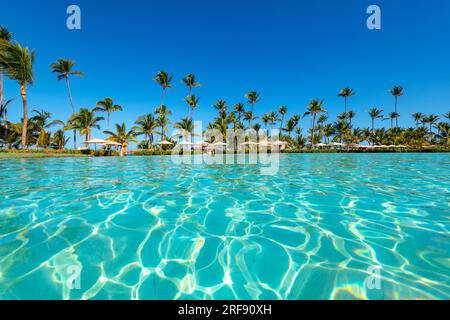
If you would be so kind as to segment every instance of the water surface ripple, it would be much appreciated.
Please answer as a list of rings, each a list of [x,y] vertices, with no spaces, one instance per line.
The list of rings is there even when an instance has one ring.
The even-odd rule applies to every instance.
[[[0,159],[0,298],[5,299],[450,299],[450,180],[450,156],[445,154],[305,154],[301,155],[281,155],[280,170],[276,176],[262,176],[258,165],[174,165],[169,157],[22,159]],[[380,269],[380,289],[368,289],[364,282],[372,271]],[[68,289],[67,283],[76,269],[81,270],[79,288]]]

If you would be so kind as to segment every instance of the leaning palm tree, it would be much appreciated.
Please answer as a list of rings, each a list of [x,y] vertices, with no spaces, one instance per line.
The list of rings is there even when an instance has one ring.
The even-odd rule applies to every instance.
[[[121,144],[120,154],[121,158],[127,150],[127,148],[130,142],[137,142],[136,137],[136,133],[132,130],[127,131],[125,123],[120,124],[116,124],[116,132],[106,131],[103,132],[111,137],[107,139]]]
[[[390,92],[395,98],[395,111],[394,111],[396,114],[399,115],[398,110],[398,98],[404,94],[404,92],[403,87],[399,86],[394,86],[393,89],[390,90]],[[396,123],[396,127],[398,127],[398,116],[395,118]]]
[[[315,124],[316,118],[318,114],[323,113],[327,113],[327,111],[323,108],[324,100],[320,101],[317,99],[312,99],[307,107],[307,110],[304,115],[304,117],[308,115],[312,116],[311,117],[311,146],[315,145],[314,144]]]
[[[248,99],[248,103],[250,103],[251,107],[251,111],[253,115],[254,104],[255,105],[258,101],[259,103],[260,99],[259,95],[256,91],[252,91],[248,93],[244,96]]]
[[[66,125],[66,129],[72,129],[70,130],[76,129],[80,131],[80,136],[85,135],[85,141],[91,140],[91,134],[92,128],[100,129],[98,122],[104,120],[104,117],[97,117],[94,110],[90,110],[86,108],[81,108],[79,112],[74,114],[69,120]]]
[[[107,128],[109,131],[110,125],[110,117],[111,113],[118,111],[123,111],[123,108],[119,105],[114,104],[113,100],[110,98],[105,98],[104,100],[97,102],[97,106],[94,108],[94,112],[100,111],[101,112],[106,112],[107,114]]]
[[[372,122],[372,132],[374,132],[375,122],[376,119],[382,119],[383,117],[382,112],[383,114],[383,110],[378,109],[374,107],[369,110],[368,113],[371,118]]]
[[[22,135],[22,139],[21,144],[24,149],[27,145],[28,112],[27,101],[27,84],[32,85],[34,81],[33,65],[34,63],[34,50],[30,50],[29,48],[23,48],[17,43],[11,43],[3,39],[0,39],[0,71],[5,73],[11,80],[17,81],[20,86],[20,93],[22,98],[23,108]]]
[[[356,94],[353,89],[352,89],[348,87],[341,89],[341,90],[338,95],[339,97],[343,97],[344,98],[345,108],[344,113],[347,113],[347,104],[348,98],[355,95]]]
[[[419,124],[423,119],[424,118],[424,114],[420,112],[415,112],[417,113],[413,113],[412,116],[414,120],[416,123],[416,128],[418,128]]]
[[[50,143],[50,138],[49,133],[45,130],[53,126],[58,125],[64,126],[64,123],[60,120],[55,120],[48,122],[51,117],[51,113],[47,111],[43,110],[39,111],[40,110],[33,110],[34,116],[30,118],[30,122],[34,125],[33,126],[34,131],[38,133],[38,138],[35,146],[36,148],[43,147],[48,147]],[[42,144],[43,141],[46,144]]]
[[[164,105],[164,101],[165,93],[166,89],[170,89],[172,88],[171,83],[173,76],[171,75],[169,75],[169,73],[165,71],[159,71],[155,77],[152,79],[155,81],[161,86],[162,90],[162,99],[161,106]]]
[[[83,77],[83,72],[79,71],[72,70],[75,64],[75,60],[65,59],[58,59],[55,63],[51,64],[50,69],[51,67],[53,73],[57,73],[58,75],[57,77],[58,81],[65,80],[68,93],[68,95],[72,110],[72,115],[76,113],[76,110],[73,101],[70,84],[69,77],[72,76],[76,76]],[[76,130],[74,130],[74,147],[76,150]]]
[[[3,40],[9,42],[11,41],[12,34],[3,26],[0,25],[0,40]],[[0,70],[0,105],[3,105],[4,99],[3,80],[3,73],[1,69]]]
[[[148,114],[138,118],[138,120],[134,123],[138,126],[133,127],[132,130],[134,130],[137,136],[141,135],[145,135],[145,141],[149,143],[145,144],[147,145],[152,149],[154,137],[154,130],[158,125],[158,123],[153,114]]]

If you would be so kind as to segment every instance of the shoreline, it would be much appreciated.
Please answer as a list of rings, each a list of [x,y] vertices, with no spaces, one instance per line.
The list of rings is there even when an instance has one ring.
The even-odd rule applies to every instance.
[[[450,153],[450,148],[423,148],[419,149],[405,149],[397,150],[393,149],[383,150],[291,150],[281,152],[281,154],[395,154],[428,153]],[[0,159],[22,159],[39,158],[71,158],[80,157],[84,158],[91,157],[101,157],[91,154],[85,154],[72,150],[68,150],[65,152],[58,152],[32,151],[30,150],[26,152],[18,151],[6,151],[0,150]],[[159,151],[141,150],[139,151],[133,151],[128,157],[161,156],[168,156],[172,155],[172,151]],[[199,155],[203,153],[195,152],[191,155]],[[108,156],[114,158],[117,156]],[[246,152],[247,155],[250,152]]]

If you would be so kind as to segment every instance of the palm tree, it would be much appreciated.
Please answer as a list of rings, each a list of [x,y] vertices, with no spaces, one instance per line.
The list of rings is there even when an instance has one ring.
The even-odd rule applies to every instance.
[[[429,124],[429,129],[431,137],[433,133],[432,128],[437,122],[439,120],[439,116],[432,114],[428,115],[430,116],[425,117],[425,122]]]
[[[161,140],[162,140],[166,137],[165,133],[167,129],[167,125],[170,123],[170,119],[169,121],[168,116],[172,114],[170,110],[164,105],[161,105],[156,111],[155,113],[159,115],[158,116],[157,122],[159,127],[161,127]]]
[[[396,127],[398,127],[398,116],[399,116],[398,109],[398,98],[404,94],[404,92],[403,87],[399,86],[394,86],[393,89],[390,90],[390,92],[395,98],[395,113],[398,115],[395,119],[396,121]]]
[[[261,121],[264,125],[266,130],[267,130],[267,126],[270,121],[269,114],[265,113],[267,114],[265,114],[261,117]]]
[[[152,79],[155,81],[161,86],[162,90],[162,99],[161,106],[164,105],[164,101],[165,93],[166,89],[170,89],[172,88],[171,83],[173,76],[168,74],[166,71],[159,71],[155,77]]]
[[[348,87],[341,89],[341,90],[338,95],[338,97],[343,97],[344,99],[345,104],[345,108],[344,112],[347,113],[347,102],[348,98],[355,95],[356,94],[353,89],[352,89]]]
[[[259,95],[256,91],[252,91],[248,93],[244,96],[248,99],[248,103],[252,104],[251,105],[251,111],[253,115],[253,113],[254,106],[258,101],[259,103],[260,99]]]
[[[12,34],[3,26],[0,25],[0,40],[3,40],[9,42],[11,41]],[[3,81],[3,73],[0,69],[0,105],[3,105],[4,98]]]
[[[292,119],[288,119],[286,123],[286,127],[282,130],[288,133],[289,138],[291,137],[291,133],[295,130],[296,124],[294,120],[294,119],[290,118]]]
[[[281,138],[282,131],[284,122],[284,119],[287,112],[287,106],[283,106],[285,105],[279,107],[278,112],[281,115],[279,133],[279,137]]]
[[[450,111],[448,112],[444,114],[443,113],[443,117],[447,118],[445,119],[450,119]]]
[[[50,68],[51,68],[53,73],[58,73],[58,78],[57,76],[58,81],[65,79],[68,92],[69,100],[71,105],[72,111],[72,115],[76,113],[76,110],[73,101],[70,84],[69,77],[72,76],[77,76],[81,77],[85,74],[79,71],[71,71],[75,64],[75,60],[63,59],[58,59],[55,63],[51,64]],[[74,130],[74,147],[76,150],[76,130]]]
[[[307,107],[307,112],[305,112],[304,117],[308,115],[312,116],[311,117],[311,144],[313,147],[314,143],[314,139],[315,127],[316,116],[321,113],[327,113],[327,111],[323,108],[324,100],[320,101],[317,99],[312,99]]]
[[[91,132],[92,128],[100,129],[98,122],[104,120],[104,117],[99,117],[95,116],[95,110],[90,110],[86,108],[81,108],[78,113],[75,113],[69,120],[67,126],[66,124],[66,129],[76,129],[80,131],[80,136],[85,135],[85,141],[91,140]]]
[[[228,107],[225,100],[221,99],[219,99],[213,106],[220,114],[221,110],[222,112],[227,110]]]
[[[13,100],[14,99],[10,99],[6,101],[1,103],[0,106],[0,118],[3,119],[4,124],[5,122],[5,127],[8,128],[8,106]]]
[[[355,119],[356,113],[356,112],[352,110],[351,110],[347,112],[347,117],[349,120],[349,125],[352,126],[352,121],[354,117]]]
[[[185,100],[187,103],[189,107],[189,117],[193,117],[194,110],[199,107],[199,102],[200,98],[198,98],[194,95],[192,95],[190,94]]]
[[[248,128],[249,127],[250,129],[252,125],[252,121],[258,118],[254,116],[252,111],[251,110],[244,112],[244,120],[249,122]]]
[[[238,117],[237,119],[239,123],[241,122],[241,118],[242,116],[245,112],[245,107],[243,103],[237,103],[237,104],[233,106],[233,110],[238,113]]]
[[[185,84],[189,89],[189,93],[186,99],[186,101],[190,101],[191,99],[192,88],[200,87],[201,85],[200,83],[196,82],[196,78],[195,75],[191,74],[188,74],[186,77],[181,80],[181,82]],[[190,108],[189,111],[191,110]],[[190,114],[189,115],[190,117]]]
[[[149,142],[149,145],[151,149],[153,145],[153,138],[154,130],[158,125],[158,123],[153,114],[148,114],[138,118],[138,120],[134,123],[138,125],[132,128],[132,130],[134,130],[137,136],[140,135],[145,135],[145,140]]]
[[[71,138],[66,138],[65,135],[64,130],[60,129],[55,132],[52,139],[52,145],[58,149],[63,149],[70,139]]]
[[[116,131],[115,133],[110,131],[104,131],[104,134],[111,136],[107,139],[121,144],[120,154],[121,158],[127,150],[127,148],[130,142],[137,142],[136,137],[136,133],[132,130],[127,131],[125,123],[120,124],[116,124]]]
[[[377,119],[383,118],[383,114],[382,116],[383,110],[378,109],[374,107],[375,108],[371,108],[368,113],[371,118],[372,122],[372,132],[374,132],[375,122],[376,118]]]
[[[269,121],[271,126],[271,130],[273,130],[273,127],[278,120],[279,120],[278,115],[276,112],[272,111],[271,111],[268,116],[269,117]]]
[[[391,122],[391,130],[394,126],[394,120],[396,120],[399,116],[399,114],[395,112],[392,112],[388,114],[388,118],[384,120],[390,120]]]
[[[32,85],[34,81],[33,67],[34,59],[34,50],[29,51],[29,48],[23,48],[17,43],[11,43],[2,39],[0,41],[0,69],[7,74],[10,79],[17,81],[20,86],[20,93],[22,98],[23,108],[22,135],[22,148],[26,148],[27,144],[28,112],[27,103],[27,84]]]
[[[180,130],[181,135],[186,139],[186,142],[190,141],[189,140],[189,135],[191,136],[191,140],[192,142],[194,127],[194,123],[192,119],[193,118],[184,118],[177,122],[175,123],[173,127]]]
[[[425,115],[420,112],[415,112],[417,113],[413,113],[412,116],[414,120],[416,123],[416,128],[418,128],[419,124],[419,123],[423,120],[424,116]]]
[[[107,128],[109,131],[110,125],[110,114],[117,111],[123,111],[122,107],[119,105],[115,105],[112,99],[110,98],[105,98],[104,100],[97,102],[97,107],[93,108],[96,113],[98,111],[107,113]]]

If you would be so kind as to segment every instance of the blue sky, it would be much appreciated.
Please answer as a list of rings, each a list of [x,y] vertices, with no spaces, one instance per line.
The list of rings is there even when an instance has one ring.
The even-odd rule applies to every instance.
[[[439,115],[450,110],[450,2],[446,0],[412,1],[403,0],[375,1],[356,0],[286,1],[244,0],[213,1],[199,0],[183,1],[179,0],[159,1],[130,0],[126,1],[111,0],[31,1],[2,0],[0,22],[10,30],[17,41],[36,50],[35,72],[37,81],[29,90],[29,108],[50,110],[56,119],[66,120],[71,112],[64,83],[58,83],[48,66],[59,58],[70,58],[76,60],[76,67],[85,73],[85,78],[74,78],[71,83],[76,107],[94,107],[97,101],[111,96],[126,112],[112,114],[111,123],[125,121],[129,128],[138,116],[153,111],[160,102],[161,90],[151,78],[160,70],[166,70],[174,75],[174,89],[167,93],[166,103],[173,113],[172,119],[176,121],[187,114],[187,108],[183,100],[188,90],[179,82],[186,73],[194,73],[203,86],[194,92],[202,99],[194,118],[208,122],[215,114],[212,104],[219,99],[225,99],[231,105],[245,100],[244,94],[252,89],[261,93],[261,101],[255,108],[257,116],[286,104],[289,109],[289,116],[295,113],[302,114],[311,98],[323,98],[331,119],[343,110],[343,100],[337,97],[339,89],[346,86],[353,87],[357,94],[348,104],[357,113],[356,126],[369,126],[370,119],[366,111],[373,106],[384,109],[386,113],[393,111],[393,99],[387,90],[396,84],[405,87],[405,95],[400,100],[401,125],[414,125],[410,113],[417,111]],[[22,111],[18,85],[7,80],[5,90],[7,98],[16,98],[10,109],[11,120],[19,121]],[[382,31],[373,31],[366,29],[366,8],[372,4],[380,5],[382,12]],[[82,12],[82,31],[71,31],[66,28],[66,8],[71,4],[79,5]],[[309,122],[305,119],[302,123],[306,127]]]

